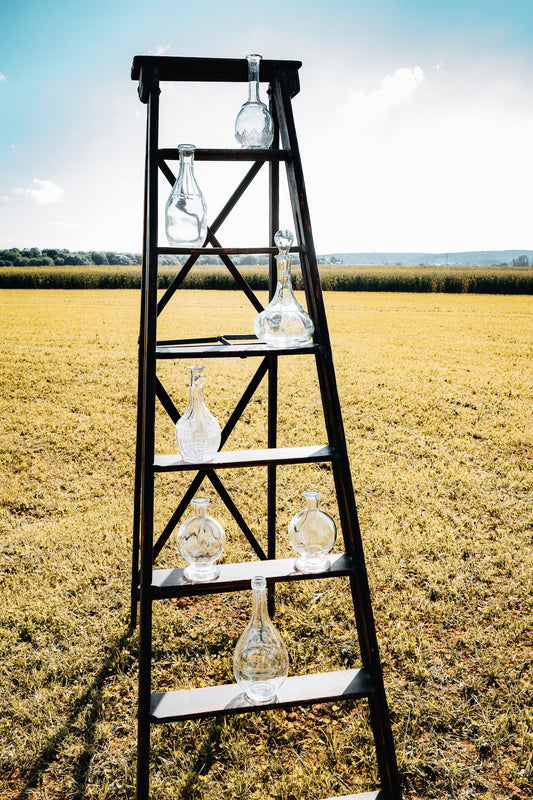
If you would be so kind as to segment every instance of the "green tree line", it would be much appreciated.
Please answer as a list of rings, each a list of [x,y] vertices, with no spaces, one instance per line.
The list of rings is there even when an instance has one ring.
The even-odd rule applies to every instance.
[[[22,249],[14,248],[0,250],[0,266],[12,266],[16,267],[37,266],[83,266],[106,265],[119,266],[141,264],[141,254],[106,251],[78,251],[72,252],[68,249],[50,248],[40,249],[36,247]]]

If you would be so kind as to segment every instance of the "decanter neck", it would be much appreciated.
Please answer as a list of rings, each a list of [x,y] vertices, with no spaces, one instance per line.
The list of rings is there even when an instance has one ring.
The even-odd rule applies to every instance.
[[[206,498],[193,498],[192,502],[195,517],[207,517],[207,508],[210,501]]]
[[[195,366],[189,367],[190,373],[190,390],[189,405],[193,407],[197,407],[204,404],[203,385],[203,375],[204,367]]]
[[[266,593],[266,581],[264,577],[257,576],[252,578],[251,582],[252,594],[252,622],[259,624],[269,618],[268,613]]]
[[[310,490],[303,493],[306,500],[307,508],[309,510],[318,510],[318,506],[321,493],[318,491]]]
[[[248,66],[248,85],[249,91],[248,98],[248,102],[257,103],[261,102],[259,95],[259,72],[261,57],[262,56],[253,54],[247,56]]]
[[[278,277],[278,287],[280,291],[288,290],[292,292],[291,265],[292,265],[291,258],[286,255],[278,255],[276,257]]]

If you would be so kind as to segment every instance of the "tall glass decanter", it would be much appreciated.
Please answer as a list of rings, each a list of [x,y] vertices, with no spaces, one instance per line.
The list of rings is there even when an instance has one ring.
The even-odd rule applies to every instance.
[[[264,577],[256,576],[251,579],[252,597],[252,613],[250,621],[238,641],[234,652],[233,667],[236,680],[244,692],[247,699],[253,703],[266,703],[274,700],[279,689],[287,677],[289,664],[287,651],[284,642],[270,619],[267,608],[266,581]]]
[[[296,569],[305,572],[316,572],[330,569],[330,560],[326,557],[336,542],[336,526],[332,518],[319,508],[319,500],[321,495],[320,491],[310,490],[303,493],[307,507],[296,514],[289,524],[289,537],[291,544],[300,556],[295,562]]]
[[[314,324],[311,318],[296,299],[293,292],[291,274],[291,259],[289,255],[289,250],[293,240],[293,232],[286,230],[279,230],[275,236],[275,243],[280,253],[276,257],[278,272],[278,279],[275,294],[265,310],[259,313],[254,320],[254,331],[258,339],[271,346],[280,347],[295,347],[308,341],[314,333]]]
[[[216,560],[221,556],[225,543],[225,534],[224,530],[218,521],[212,517],[207,515],[207,508],[210,501],[206,498],[193,498],[192,503],[194,511],[194,516],[185,521],[178,530],[177,541],[179,551],[184,560],[190,564],[184,570],[184,576],[187,580],[195,582],[211,581],[218,577],[220,570],[215,564]]]
[[[180,247],[194,247],[203,245],[207,234],[207,209],[205,200],[196,180],[194,172],[194,160],[195,146],[190,144],[179,144],[178,148],[179,154],[179,172],[175,183],[166,203],[165,216],[165,228],[168,241],[171,246]]]
[[[190,391],[188,407],[176,424],[175,429],[176,442],[184,462],[198,462],[211,461],[219,449],[221,438],[220,426],[214,416],[210,413],[205,404],[203,390],[203,377],[204,367],[198,365],[188,367],[190,374]]]
[[[248,63],[248,100],[242,107],[236,119],[235,126],[235,136],[238,143],[244,148],[253,148],[264,149],[269,148],[273,140],[274,132],[273,120],[270,113],[265,104],[261,102],[259,94],[259,73],[261,56],[256,54],[246,56]]]

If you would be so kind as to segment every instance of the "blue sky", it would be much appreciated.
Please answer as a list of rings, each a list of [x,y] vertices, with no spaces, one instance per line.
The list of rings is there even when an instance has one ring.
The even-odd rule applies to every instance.
[[[67,247],[71,249],[140,250],[145,108],[138,100],[129,70],[135,54],[238,57],[257,51],[270,58],[301,59],[301,94],[293,101],[318,252],[402,250],[447,251],[533,247],[533,1],[379,0],[271,1],[267,15],[251,2],[185,3],[174,0],[115,0],[74,3],[69,0],[3,0],[0,12],[0,247]],[[200,146],[233,146],[233,121],[244,98],[244,86],[213,87],[164,86],[161,147],[189,140]],[[259,188],[224,230],[224,243],[239,245],[263,244],[266,227]],[[196,167],[212,219],[239,178],[204,163]],[[284,227],[293,226],[285,207]]]

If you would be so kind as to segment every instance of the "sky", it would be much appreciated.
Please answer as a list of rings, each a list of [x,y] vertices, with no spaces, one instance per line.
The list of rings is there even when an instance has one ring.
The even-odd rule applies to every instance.
[[[187,3],[176,0],[92,0],[91,4],[57,0],[2,0],[0,11],[0,248],[50,247],[141,252],[146,106],[140,103],[130,72],[133,55],[243,57],[249,53],[301,61],[301,91],[293,103],[317,253],[395,251],[447,252],[502,249],[533,249],[533,0],[295,0],[262,4],[234,0]],[[246,85],[179,84],[162,85],[160,147],[174,147],[186,141],[201,147],[234,147],[233,122],[246,96]],[[264,205],[265,186],[260,182],[218,232],[223,246],[264,246],[268,228]],[[213,220],[241,178],[243,166],[196,163],[196,174]],[[282,205],[282,227],[294,227],[285,196]],[[171,187],[161,175],[161,207]]]

